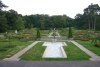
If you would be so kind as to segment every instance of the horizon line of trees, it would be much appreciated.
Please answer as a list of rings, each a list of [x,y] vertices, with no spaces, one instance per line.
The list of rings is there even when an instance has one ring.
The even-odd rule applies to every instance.
[[[26,28],[30,29],[33,28],[47,29],[56,28],[63,28],[70,27],[74,27],[78,29],[82,29],[95,30],[100,30],[100,8],[98,4],[92,4],[88,6],[88,7],[84,9],[84,13],[82,14],[77,14],[75,17],[75,19],[73,19],[65,15],[59,15],[51,16],[42,14],[40,15],[41,14],[32,15],[28,15],[22,16],[22,15],[17,13],[17,11],[10,9],[12,10],[7,11],[3,11],[3,8],[7,8],[9,6],[7,6],[4,4],[3,4],[1,0],[0,1],[0,33],[5,32],[9,30],[22,30]]]
[[[42,15],[37,14],[35,15],[29,15],[23,16],[25,21],[26,21],[25,24],[26,26],[24,27],[29,28],[33,28],[31,27],[43,29],[57,28],[65,28],[69,26],[70,25],[72,24],[69,24],[73,22],[73,19],[65,15],[58,15],[52,16],[46,15],[40,14]]]
[[[9,6],[7,6],[4,4],[3,4],[1,0],[0,1],[0,32],[2,33],[3,32],[7,32],[9,30],[22,30],[26,28],[30,29],[33,28],[47,29],[54,28],[65,28],[69,26],[73,19],[65,15],[58,15],[52,16],[41,14],[40,16],[39,14],[33,15],[28,15],[22,16],[22,15],[17,13],[17,11],[10,9],[12,10],[7,11],[3,11],[3,8],[7,8]]]
[[[23,16],[20,14],[19,14],[14,10],[11,10],[7,11],[0,11],[0,32],[2,33],[3,32],[7,32],[9,30],[22,30],[26,28],[30,29],[33,28],[45,29],[58,28],[65,28],[69,26],[73,19],[69,17],[68,17],[65,15],[61,16],[63,15],[52,16],[46,15],[41,14],[40,16],[39,14],[33,15],[29,15]]]

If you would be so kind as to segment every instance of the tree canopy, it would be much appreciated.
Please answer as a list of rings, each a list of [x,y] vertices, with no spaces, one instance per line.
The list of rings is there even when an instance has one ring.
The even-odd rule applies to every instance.
[[[78,29],[83,29],[96,30],[100,30],[100,8],[98,4],[91,4],[86,8],[84,9],[84,13],[82,14],[77,14],[75,17],[75,19],[68,17],[70,16],[64,15],[56,15],[50,16],[46,14],[42,14],[28,15],[22,16],[22,15],[17,13],[17,11],[13,10],[12,9],[8,11],[5,11],[2,9],[9,6],[5,6],[7,5],[3,4],[1,0],[0,1],[0,32],[5,32],[9,30],[21,30],[25,28],[29,28],[27,29],[34,28],[44,29],[59,28],[74,27]]]
[[[97,4],[93,4],[89,5],[86,9],[85,7],[84,12],[83,14],[77,14],[75,18],[76,23],[76,27],[79,29],[83,29],[96,30],[100,30],[100,21],[99,23],[100,19],[100,6]]]

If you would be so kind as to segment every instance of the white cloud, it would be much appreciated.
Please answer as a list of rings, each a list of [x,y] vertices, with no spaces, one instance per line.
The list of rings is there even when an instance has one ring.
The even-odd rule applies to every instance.
[[[2,0],[5,4],[9,6],[8,10],[9,9],[13,9],[24,15],[28,14],[26,15],[33,14],[42,14],[57,15],[61,15],[65,14],[71,17],[73,17],[78,13],[82,13],[84,8],[85,8],[92,3],[95,3],[93,4],[98,3],[99,3],[99,0]]]

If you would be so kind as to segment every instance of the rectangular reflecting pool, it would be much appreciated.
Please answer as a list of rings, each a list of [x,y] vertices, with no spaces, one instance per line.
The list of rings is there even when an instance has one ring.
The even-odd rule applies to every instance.
[[[48,46],[47,47],[45,50],[42,58],[67,58],[67,56],[63,48],[63,46],[66,46],[66,43],[64,42],[46,42],[42,45],[44,46]]]

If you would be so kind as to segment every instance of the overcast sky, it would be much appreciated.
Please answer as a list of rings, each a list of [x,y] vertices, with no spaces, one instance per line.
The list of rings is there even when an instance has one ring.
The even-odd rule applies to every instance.
[[[100,0],[2,0],[5,5],[6,3],[6,5],[10,7],[6,9],[8,10],[11,9],[13,9],[17,11],[17,12],[23,15],[38,14],[42,14],[57,15],[61,15],[66,14],[66,15],[71,17],[74,18],[74,16],[78,13],[83,13],[83,9],[85,8],[92,3],[95,4],[99,4],[100,6]]]

